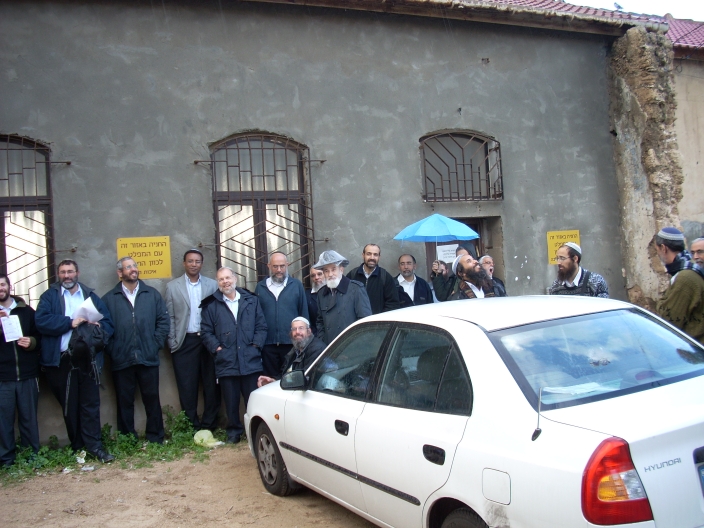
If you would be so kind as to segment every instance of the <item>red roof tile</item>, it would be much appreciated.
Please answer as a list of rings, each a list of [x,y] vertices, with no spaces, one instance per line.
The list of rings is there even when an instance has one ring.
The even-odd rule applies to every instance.
[[[664,21],[664,17],[652,15],[624,12],[584,6],[568,3],[561,0],[464,0],[459,3],[472,4],[482,4],[487,5],[496,4],[500,4],[539,11],[551,11],[563,14],[571,14],[590,17],[597,17],[607,19],[614,21],[633,22]]]
[[[670,38],[675,48],[685,48],[689,49],[704,48],[704,22],[700,22],[682,19],[676,19],[667,14],[666,18],[669,25],[669,30],[666,36]]]

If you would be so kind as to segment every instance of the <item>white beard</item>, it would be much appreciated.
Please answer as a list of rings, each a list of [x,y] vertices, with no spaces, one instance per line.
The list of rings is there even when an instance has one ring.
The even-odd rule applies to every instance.
[[[330,289],[334,289],[338,287],[341,280],[342,276],[341,276],[334,279],[330,279],[327,281],[327,285]]]
[[[326,284],[325,280],[321,285],[313,284],[311,291],[313,293],[317,293],[322,287],[326,285]]]

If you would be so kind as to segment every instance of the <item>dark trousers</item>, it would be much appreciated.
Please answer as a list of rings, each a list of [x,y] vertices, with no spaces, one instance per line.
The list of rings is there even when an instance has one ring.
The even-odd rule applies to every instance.
[[[292,346],[291,344],[283,344],[277,345],[273,344],[263,345],[262,352],[263,374],[273,378],[279,378],[282,374],[282,370],[286,354],[291,350]]]
[[[177,351],[172,354],[172,359],[181,407],[196,430],[203,429],[209,429],[213,430],[216,428],[221,399],[220,388],[216,381],[214,358],[202,344],[201,338],[196,334],[186,334],[183,344]],[[204,405],[202,419],[199,419],[197,411],[199,382],[202,382]]]
[[[227,418],[227,424],[226,428],[228,441],[233,441],[244,432],[244,428],[240,418],[240,393],[244,399],[246,407],[251,393],[257,389],[257,381],[261,373],[255,373],[250,375],[221,377],[219,380],[224,400]]]
[[[15,417],[17,416],[22,447],[31,447],[35,453],[39,451],[39,436],[37,416],[38,394],[37,377],[21,381],[0,381],[0,465],[12,465],[15,460]]]
[[[92,454],[102,449],[100,422],[100,397],[98,384],[90,375],[72,367],[69,353],[64,353],[61,357],[59,367],[43,367],[50,389],[61,406],[68,435],[72,448],[76,451],[84,448]]]
[[[145,436],[149,442],[163,443],[164,437],[164,427],[159,395],[159,366],[153,366],[135,365],[130,367],[113,372],[113,377],[117,401],[117,427],[119,432],[123,434],[131,434],[138,438],[134,423],[135,390],[138,385],[139,387],[146,413],[146,423]]]

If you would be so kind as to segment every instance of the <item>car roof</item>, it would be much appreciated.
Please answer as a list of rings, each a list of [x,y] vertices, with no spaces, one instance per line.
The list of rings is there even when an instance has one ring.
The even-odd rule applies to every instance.
[[[412,307],[374,315],[364,319],[364,321],[397,321],[421,323],[430,323],[441,327],[443,318],[459,319],[478,325],[487,331],[491,331],[544,321],[612,310],[635,308],[630,303],[609,299],[577,296],[557,296],[537,295],[535,296],[526,296],[462,300],[437,303]]]

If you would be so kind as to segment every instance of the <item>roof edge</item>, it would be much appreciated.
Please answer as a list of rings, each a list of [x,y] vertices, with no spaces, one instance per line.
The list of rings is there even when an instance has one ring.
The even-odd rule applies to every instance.
[[[506,25],[615,36],[621,36],[630,28],[638,26],[644,27],[648,31],[663,34],[668,31],[669,25],[664,19],[656,20],[629,20],[553,10],[531,8],[514,5],[485,2],[478,0],[245,0],[249,2],[318,7],[439,18]]]

